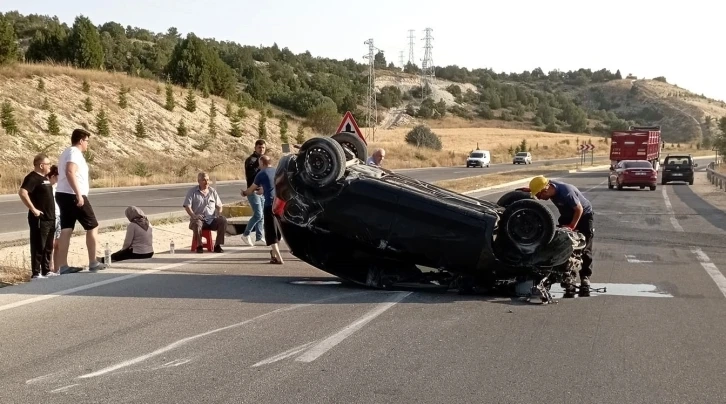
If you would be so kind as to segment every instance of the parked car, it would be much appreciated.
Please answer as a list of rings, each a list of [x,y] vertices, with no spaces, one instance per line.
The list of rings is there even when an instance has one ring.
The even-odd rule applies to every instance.
[[[646,186],[652,191],[656,190],[657,180],[657,172],[649,161],[645,160],[623,160],[611,165],[608,180],[608,189],[616,188],[621,191],[625,187],[632,187],[636,186],[643,190]]]
[[[491,153],[487,150],[477,150],[472,151],[468,157],[466,163],[466,167],[489,167],[491,162]]]
[[[662,173],[661,184],[664,185],[672,181],[681,181],[688,182],[689,185],[693,185],[695,168],[698,167],[690,154],[669,155],[664,160],[662,166]]]
[[[519,152],[517,153],[516,153],[513,159],[513,164],[531,164],[532,162],[532,158],[531,153],[527,152]]]
[[[283,156],[278,163],[275,178],[276,194],[273,210],[291,254],[314,267],[355,284],[384,289],[411,285],[468,291],[503,291],[527,298],[539,298],[543,302],[551,302],[550,286],[555,283],[577,287],[574,283],[582,262],[580,256],[585,244],[584,236],[579,232],[557,227],[553,214],[546,206],[526,193],[513,193],[504,205],[467,196],[378,167],[363,164],[366,158],[365,144],[350,137],[345,139],[335,136],[310,138],[302,144],[297,153]],[[354,143],[355,152],[343,143]]]

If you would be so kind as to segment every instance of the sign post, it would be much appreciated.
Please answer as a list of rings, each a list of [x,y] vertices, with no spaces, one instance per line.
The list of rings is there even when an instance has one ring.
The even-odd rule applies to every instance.
[[[354,133],[361,138],[367,146],[367,142],[362,133],[355,119],[350,111],[347,111],[344,116],[341,122],[336,131],[336,133],[348,132],[349,133]]]

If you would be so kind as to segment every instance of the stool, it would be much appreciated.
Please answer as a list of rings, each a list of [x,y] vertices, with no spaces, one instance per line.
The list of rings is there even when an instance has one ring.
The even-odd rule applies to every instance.
[[[202,246],[206,244],[207,251],[213,251],[213,243],[211,231],[210,229],[202,229],[202,238],[207,240]],[[198,233],[194,232],[193,238],[191,246],[191,252],[195,252],[199,243],[197,239],[197,234]]]

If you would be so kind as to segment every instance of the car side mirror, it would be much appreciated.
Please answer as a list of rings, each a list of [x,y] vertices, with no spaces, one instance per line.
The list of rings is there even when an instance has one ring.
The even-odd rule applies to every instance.
[[[698,165],[699,164],[695,163],[693,165],[694,169],[696,167],[698,167]]]

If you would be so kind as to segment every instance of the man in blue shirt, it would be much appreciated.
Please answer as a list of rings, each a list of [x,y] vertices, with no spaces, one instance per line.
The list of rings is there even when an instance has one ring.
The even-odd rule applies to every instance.
[[[579,274],[581,282],[580,296],[589,296],[590,277],[592,276],[592,246],[594,234],[594,211],[591,203],[581,192],[577,187],[567,183],[552,181],[542,176],[537,176],[530,181],[529,188],[532,197],[543,200],[552,200],[558,209],[560,214],[558,221],[560,226],[576,230],[585,235],[586,243],[582,256],[583,264]]]
[[[271,258],[270,263],[279,264],[284,264],[278,244],[282,237],[277,221],[273,214],[272,209],[275,196],[275,169],[272,165],[272,158],[266,154],[259,157],[259,171],[256,175],[252,184],[246,190],[242,191],[242,195],[246,196],[251,194],[262,187],[264,199],[263,213],[265,241],[266,245],[271,246]]]

